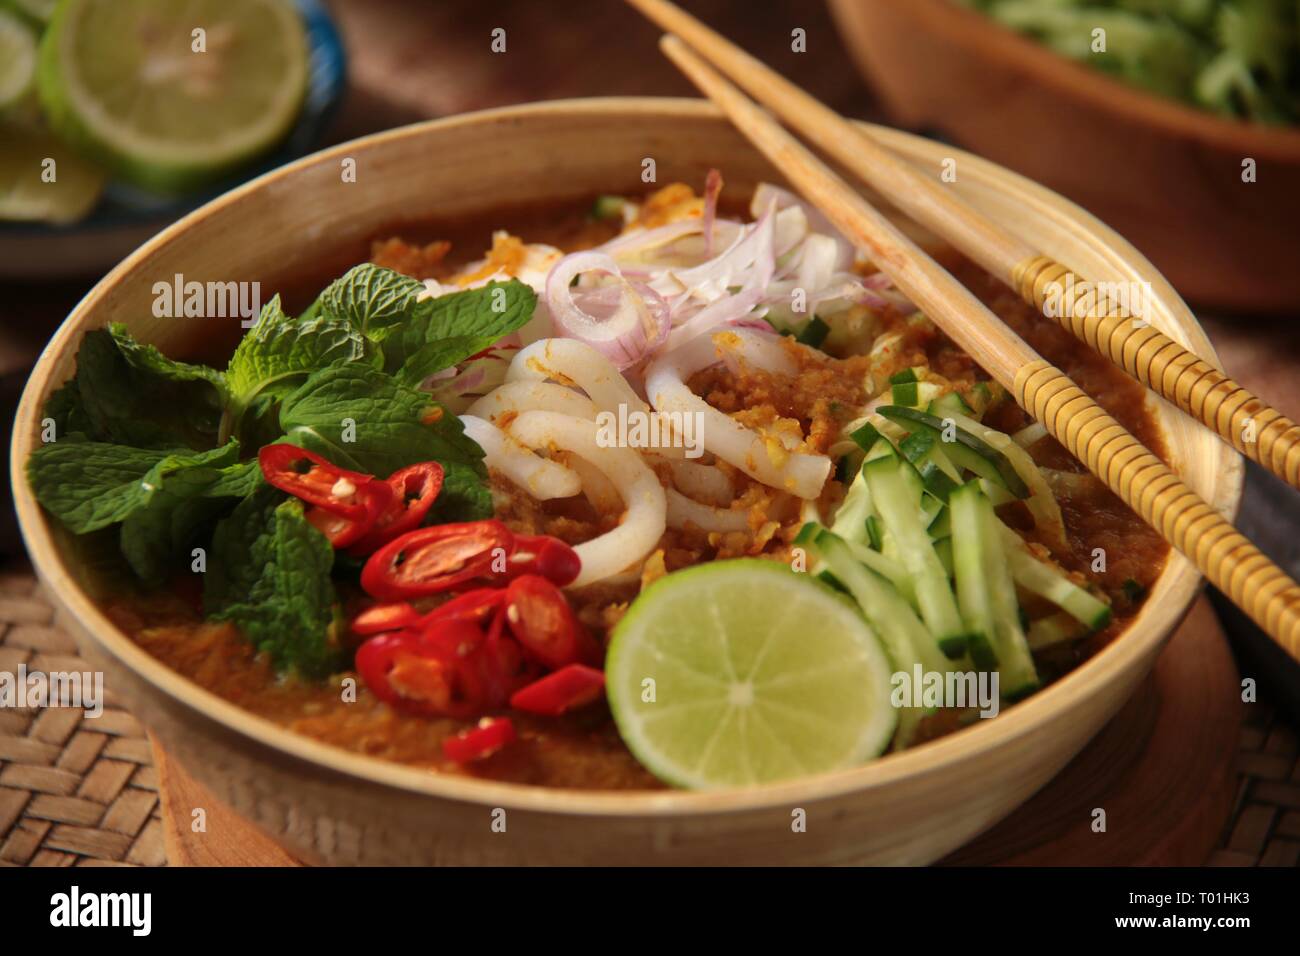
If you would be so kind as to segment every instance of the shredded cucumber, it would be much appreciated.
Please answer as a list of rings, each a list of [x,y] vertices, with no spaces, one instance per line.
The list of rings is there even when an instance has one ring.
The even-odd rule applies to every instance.
[[[1110,622],[1111,608],[1047,564],[1034,557],[1017,534],[999,521],[999,535],[1006,552],[1011,575],[1017,585],[1052,602],[1088,628],[1096,631]]]
[[[900,561],[910,577],[923,618],[946,655],[955,658],[962,656],[966,647],[966,632],[947,575],[935,552],[925,525],[921,520],[916,507],[916,498],[905,477],[904,468],[909,466],[895,458],[882,458],[864,463],[863,470],[873,499],[885,526],[898,548]]]

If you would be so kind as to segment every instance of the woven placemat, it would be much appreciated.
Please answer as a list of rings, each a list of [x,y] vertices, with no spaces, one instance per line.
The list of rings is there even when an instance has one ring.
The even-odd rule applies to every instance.
[[[103,713],[92,719],[76,708],[0,708],[0,866],[57,866],[166,865],[155,770],[143,728],[115,699],[106,686]],[[0,671],[14,673],[25,663],[28,671],[86,671],[72,638],[52,625],[53,611],[28,567],[10,567],[0,571]]]
[[[79,710],[54,708],[45,710],[0,708],[0,866],[166,865],[155,772],[143,727],[113,699],[111,688],[105,688],[105,710],[99,718],[88,718]],[[1265,703],[1248,708],[1240,746],[1240,781],[1234,812],[1210,865],[1300,865],[1300,745],[1295,728]],[[85,668],[70,636],[52,626],[53,614],[29,568],[20,566],[0,571],[0,671],[15,672],[21,663],[31,671],[79,671]]]

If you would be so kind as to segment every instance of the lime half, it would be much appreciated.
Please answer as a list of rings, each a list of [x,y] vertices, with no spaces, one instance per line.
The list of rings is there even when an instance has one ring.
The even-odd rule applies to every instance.
[[[31,30],[15,16],[0,8],[0,111],[7,110],[26,99],[33,88],[36,71],[37,53],[36,39]]]
[[[0,122],[0,220],[35,221],[70,223],[85,217],[97,203],[105,181],[104,173],[42,128],[28,124]]]
[[[63,0],[41,42],[38,82],[41,99],[54,130],[110,167],[119,176],[142,187],[168,193],[182,192],[216,179],[270,148],[287,134],[299,113],[307,86],[308,52],[303,23],[289,0]]]
[[[854,766],[884,751],[898,718],[890,702],[891,667],[880,642],[854,606],[826,586],[773,560],[741,559],[701,565],[665,576],[641,594],[614,630],[606,666],[607,694],[620,734],[632,753],[655,775],[676,786],[703,789],[761,784]]]

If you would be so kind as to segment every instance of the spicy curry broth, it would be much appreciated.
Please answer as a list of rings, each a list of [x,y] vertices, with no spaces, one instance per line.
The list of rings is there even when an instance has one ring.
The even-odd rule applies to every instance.
[[[198,582],[191,576],[168,593],[114,598],[105,603],[112,619],[158,660],[216,695],[288,729],[347,750],[418,767],[529,784],[599,789],[657,788],[662,786],[625,748],[603,703],[557,719],[511,712],[519,740],[482,762],[460,766],[443,757],[442,740],[468,727],[469,721],[401,715],[380,701],[350,672],[318,684],[278,675],[230,625],[201,622]],[[1169,547],[1049,436],[1033,446],[1038,464],[1082,475],[1057,495],[1065,521],[1070,553],[1052,557],[1076,576],[1095,567],[1095,548],[1105,553],[1105,568],[1092,574],[1113,605],[1113,621],[1100,632],[1036,656],[1045,683],[1084,661],[1123,631],[1163,567]],[[587,218],[588,203],[518,208],[488,219],[399,224],[368,245],[325,256],[318,274],[295,276],[277,285],[291,314],[305,308],[330,280],[364,258],[420,278],[439,278],[484,254],[495,230],[574,252],[612,238],[617,226]],[[815,448],[823,452],[867,397],[862,390],[866,357],[801,362],[798,377],[782,380],[761,371],[709,369],[692,378],[691,387],[715,406],[756,426],[780,416],[798,419]],[[617,621],[644,581],[699,561],[756,554],[784,560],[800,523],[796,501],[729,470],[741,499],[748,508],[750,532],[722,534],[668,530],[640,578],[596,585],[570,596],[582,621],[602,635]],[[1047,359],[1062,369],[1149,448],[1164,458],[1162,438],[1145,403],[1144,387],[1047,320],[978,268],[950,254],[943,257],[956,276]],[[517,532],[550,534],[576,544],[611,528],[618,517],[597,515],[583,499],[536,503],[495,474],[492,481],[499,516]],[[925,362],[960,388],[984,377],[966,355],[929,323],[909,323],[896,315],[885,319],[879,331],[902,330],[903,343],[891,360],[901,368]],[[1011,433],[1029,421],[1009,397],[989,410],[990,426]],[[1000,507],[999,515],[1033,542],[1033,525],[1021,504]],[[923,738],[955,729],[959,715],[943,711],[922,725]],[[834,507],[845,486],[831,479],[820,503]],[[342,588],[349,614],[360,609],[360,591]],[[342,686],[355,686],[355,700],[346,700]],[[197,351],[231,350],[233,341]]]

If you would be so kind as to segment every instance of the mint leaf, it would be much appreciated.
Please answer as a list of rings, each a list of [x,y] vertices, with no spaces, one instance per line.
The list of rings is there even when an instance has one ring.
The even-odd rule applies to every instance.
[[[213,483],[204,489],[203,494],[209,497],[224,497],[243,498],[252,494],[262,482],[261,468],[257,459],[251,459],[219,469]]]
[[[57,441],[35,449],[27,464],[29,480],[40,503],[74,533],[85,534],[123,521],[131,514],[148,506],[162,487],[171,483],[179,473],[194,471],[199,475],[194,480],[210,484],[220,477],[222,467],[233,466],[238,461],[238,446],[234,443],[206,452],[146,449],[93,441]]]
[[[54,433],[56,440],[67,440],[75,436],[84,437],[90,433],[93,427],[81,400],[78,385],[74,377],[50,395],[46,402],[43,412],[43,417],[52,419],[55,424]]]
[[[416,385],[434,373],[453,366],[490,346],[504,336],[520,328],[530,320],[536,308],[536,294],[524,283],[513,279],[507,282],[494,282],[479,288],[449,294],[417,302],[413,313],[384,340],[385,368],[407,384]]]
[[[225,377],[218,370],[205,366],[180,362],[168,358],[154,346],[137,342],[123,323],[114,323],[109,326],[109,332],[122,355],[131,367],[142,374],[173,382],[208,382],[224,397],[225,393]]]
[[[212,467],[220,462],[238,456],[237,444],[231,442],[222,458],[173,469],[155,469],[156,488],[143,505],[130,513],[122,523],[120,539],[121,552],[138,578],[151,585],[162,585],[180,568],[188,567],[191,561],[191,550],[214,521],[229,511],[236,501],[252,494],[262,479],[256,460]]]
[[[442,488],[429,515],[429,523],[436,524],[479,520],[492,517],[494,512],[492,496],[488,485],[481,474],[481,469],[467,464],[444,464],[444,479]]]
[[[313,375],[305,384],[282,402],[279,421],[288,441],[317,453],[341,467],[384,477],[403,467],[420,462],[435,461],[443,466],[447,477],[437,505],[468,516],[483,517],[491,513],[482,448],[464,435],[462,423],[425,394],[382,372],[357,365],[336,365]]]
[[[323,291],[315,308],[323,315],[347,322],[356,330],[376,341],[381,341],[397,326],[410,318],[415,313],[417,296],[425,290],[422,282],[389,269],[367,263],[353,268]]]
[[[217,526],[212,543],[213,553],[205,583],[205,608],[215,619],[233,622],[260,651],[269,655],[277,670],[293,670],[308,678],[322,678],[342,668],[347,663],[337,639],[336,598],[330,574],[335,554],[326,537],[306,521],[301,503],[264,484]]]
[[[69,395],[60,396],[55,408],[65,417],[79,405],[77,414],[91,439],[143,448],[174,449],[178,447],[209,448],[216,444],[218,426],[225,396],[218,372],[204,367],[166,360],[156,349],[136,343],[121,326],[87,332],[78,351],[75,384],[78,403],[71,402]]]
[[[250,407],[274,403],[295,389],[315,371],[337,362],[362,362],[376,366],[382,362],[382,356],[369,340],[346,321],[320,317],[307,320],[295,320],[284,314],[278,294],[264,307],[258,322],[239,344],[231,359],[225,375],[229,399],[222,425],[222,437],[239,434],[240,421]]]

